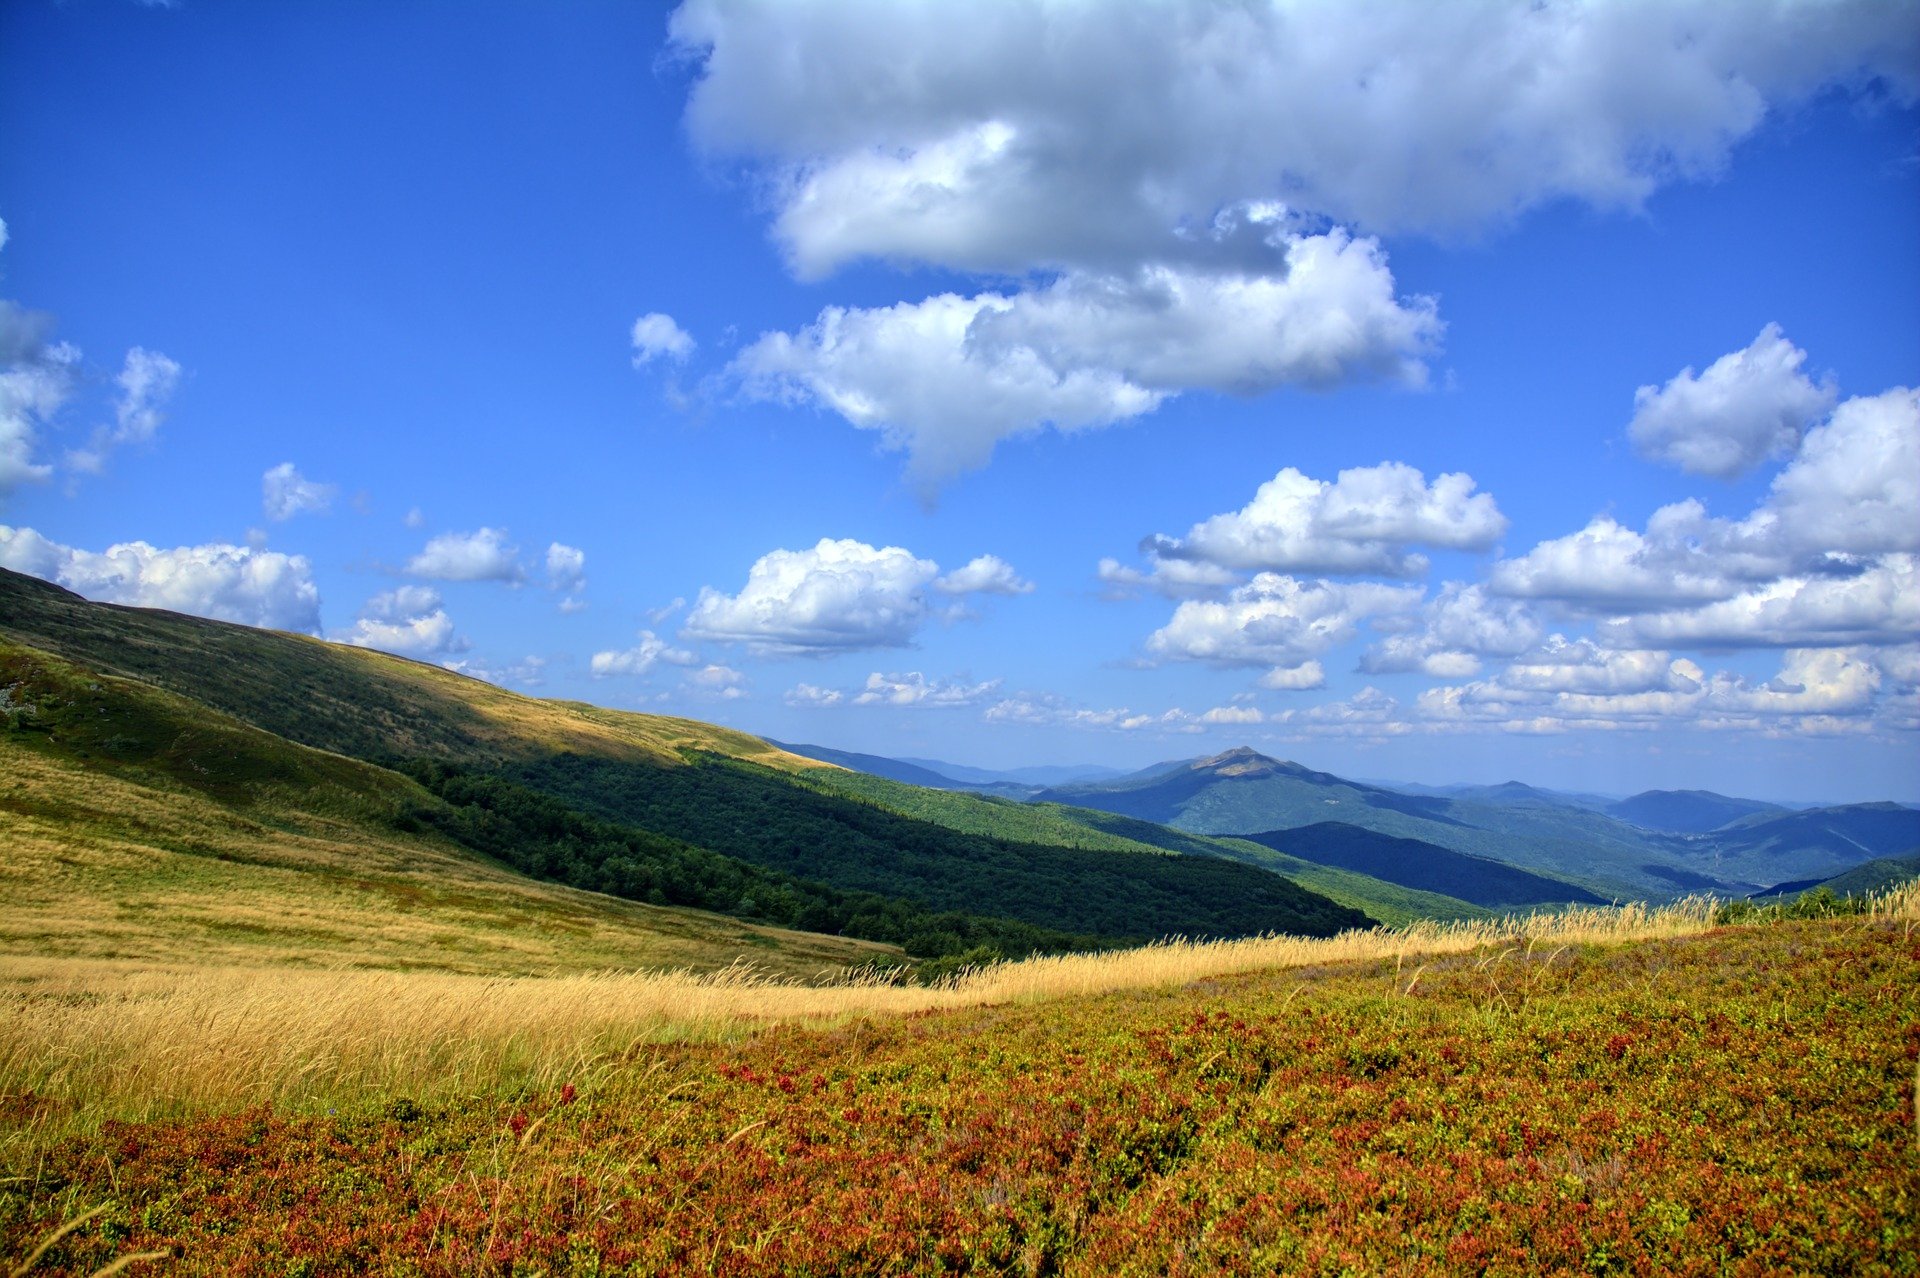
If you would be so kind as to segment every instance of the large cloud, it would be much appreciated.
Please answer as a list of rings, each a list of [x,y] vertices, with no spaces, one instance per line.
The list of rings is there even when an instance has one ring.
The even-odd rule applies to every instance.
[[[700,68],[687,119],[699,145],[758,164],[777,214],[776,235],[799,274],[816,277],[860,256],[1015,274],[1034,267],[1234,256],[1241,239],[1204,233],[1265,200],[1382,232],[1472,230],[1561,197],[1607,208],[1635,207],[1663,182],[1712,175],[1769,113],[1835,83],[1860,88],[1873,77],[1907,100],[1920,80],[1920,27],[1909,8],[1876,0],[1731,4],[1710,0],[1413,5],[1394,0],[1220,4],[1196,0],[1119,7],[1062,0],[992,5],[864,0],[691,0],[673,15],[672,36]]]
[[[1221,666],[1299,667],[1356,636],[1360,623],[1369,618],[1409,612],[1420,605],[1420,589],[1372,583],[1306,582],[1281,574],[1261,573],[1220,601],[1190,600],[1180,604],[1167,624],[1148,637],[1146,649],[1155,659],[1205,662]]]
[[[729,368],[747,396],[823,406],[909,455],[909,472],[928,486],[985,464],[998,440],[1051,426],[1064,432],[1103,426],[1150,412],[1170,396],[1193,388],[1247,395],[1288,385],[1327,386],[1355,379],[1420,383],[1440,326],[1430,299],[1401,300],[1377,245],[1336,232],[1281,238],[1276,259],[1265,271],[1217,271],[1150,265],[1117,274],[1069,273],[1044,286],[1013,293],[948,294],[878,309],[829,307],[799,333],[767,333],[737,356]]]
[[[1494,591],[1513,596],[1554,600],[1596,612],[1630,616],[1694,609],[1688,621],[1632,623],[1651,642],[1776,643],[1863,642],[1863,636],[1909,626],[1896,585],[1912,571],[1898,557],[1920,552],[1920,393],[1899,387],[1876,396],[1848,399],[1823,424],[1808,432],[1791,462],[1775,478],[1765,499],[1743,520],[1715,518],[1693,499],[1663,507],[1650,517],[1644,534],[1604,516],[1571,535],[1543,542],[1524,556],[1496,564],[1489,578]],[[1877,621],[1857,611],[1884,599]],[[1826,623],[1837,611],[1849,618],[1843,626]]]
[[[930,593],[1007,593],[1023,583],[1006,563],[987,555],[943,579],[938,564],[898,547],[879,548],[851,539],[823,539],[809,550],[773,550],[752,564],[746,584],[736,596],[703,588],[682,631],[690,638],[745,644],[755,652],[786,655],[813,654],[908,646],[935,609]]]
[[[1362,655],[1361,669],[1370,673],[1418,671],[1440,678],[1456,678],[1478,673],[1482,657],[1518,655],[1538,642],[1543,629],[1526,605],[1489,598],[1483,586],[1448,581],[1437,596],[1424,606],[1418,628],[1386,637]]]
[[[516,583],[524,579],[526,571],[519,560],[517,548],[509,544],[505,530],[483,527],[471,533],[447,533],[432,538],[421,552],[409,560],[405,571],[424,578],[453,581],[498,581]]]
[[[1474,493],[1475,482],[1466,474],[1442,474],[1429,485],[1419,469],[1388,461],[1377,466],[1342,470],[1334,482],[1315,480],[1288,466],[1259,487],[1252,501],[1240,511],[1214,516],[1194,526],[1184,538],[1154,537],[1144,543],[1160,576],[1174,561],[1198,562],[1228,569],[1418,576],[1426,571],[1427,559],[1408,548],[1422,546],[1462,550],[1488,550],[1508,527],[1490,494]],[[1191,574],[1174,573],[1168,593],[1186,593],[1191,587]]]
[[[41,432],[73,394],[80,351],[69,344],[49,341],[54,318],[44,313],[27,310],[0,298],[0,500],[24,484],[43,482],[52,474],[52,466],[37,459]]]
[[[471,645],[459,636],[437,590],[418,586],[402,586],[394,590],[380,593],[368,600],[350,633],[337,637],[348,644],[398,653],[444,655],[464,651]]]
[[[283,462],[264,472],[262,478],[262,498],[263,510],[268,519],[279,522],[303,513],[325,513],[338,493],[337,486],[313,481],[300,474],[292,462]]]
[[[95,429],[86,448],[68,451],[65,462],[73,471],[97,474],[104,466],[108,454],[115,448],[152,441],[164,419],[166,408],[180,380],[182,370],[175,361],[161,353],[134,346],[126,354],[121,372],[116,379],[115,424]]]
[[[0,565],[48,580],[94,600],[165,609],[249,625],[318,634],[320,598],[306,557],[219,543],[166,549],[140,541],[117,544],[98,554],[55,543],[31,529],[0,526]]]
[[[596,652],[591,658],[590,669],[595,678],[644,675],[661,663],[684,667],[698,665],[700,660],[694,653],[674,647],[650,630],[642,629],[638,634],[639,643],[628,649]]]
[[[1766,460],[1792,452],[1806,428],[1827,414],[1836,397],[1832,385],[1815,385],[1801,370],[1807,355],[1787,341],[1778,326],[1770,323],[1747,348],[1721,357],[1697,378],[1690,366],[1660,387],[1642,386],[1637,393],[1628,435],[1642,453],[1694,473],[1724,478],[1734,478]]]

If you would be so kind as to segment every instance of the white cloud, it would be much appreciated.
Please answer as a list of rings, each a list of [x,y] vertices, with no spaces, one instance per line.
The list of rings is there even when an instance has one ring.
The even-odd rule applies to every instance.
[[[275,521],[284,521],[302,513],[325,513],[339,491],[336,486],[312,481],[299,474],[292,462],[284,462],[267,470],[262,477],[262,503],[267,519]]]
[[[685,690],[701,696],[724,700],[743,699],[749,695],[747,678],[741,673],[723,665],[709,664],[684,676],[682,685]]]
[[[1691,661],[1671,659],[1667,652],[1652,650],[1617,650],[1604,648],[1587,639],[1572,640],[1555,633],[1542,646],[1510,663],[1497,679],[1505,688],[1534,692],[1565,692],[1614,696],[1661,691],[1687,693],[1702,687],[1703,671]]]
[[[1002,681],[996,679],[976,684],[954,679],[929,680],[919,671],[900,674],[874,672],[869,675],[861,690],[852,697],[853,704],[867,706],[934,708],[953,708],[977,704],[998,692]]]
[[[1149,637],[1145,646],[1154,659],[1200,661],[1223,666],[1297,666],[1356,636],[1360,622],[1371,617],[1410,612],[1420,604],[1421,590],[1374,583],[1307,582],[1273,573],[1261,573],[1220,601],[1190,600],[1179,604],[1168,623]]]
[[[672,317],[663,313],[653,312],[636,319],[631,331],[634,367],[642,367],[663,356],[675,362],[684,362],[697,346],[694,339],[680,327]]]
[[[583,550],[555,542],[550,544],[546,553],[546,569],[549,588],[563,592],[564,596],[558,604],[560,612],[570,614],[584,610],[588,605],[582,595],[587,583],[584,575],[586,556]]]
[[[619,651],[603,651],[595,653],[590,660],[590,671],[595,678],[645,675],[657,664],[663,663],[676,666],[698,665],[698,659],[692,652],[674,647],[651,631],[644,629],[638,632],[639,643],[631,648]]]
[[[1586,643],[1559,642],[1560,653],[1517,664],[1497,680],[1428,690],[1418,701],[1418,717],[1435,729],[1474,724],[1507,731],[1556,732],[1574,729],[1637,730],[1679,724],[1710,730],[1753,730],[1824,735],[1851,729],[1836,724],[1853,718],[1864,729],[1880,705],[1881,674],[1868,653],[1857,649],[1790,649],[1783,654],[1780,674],[1759,684],[1725,671],[1708,676],[1691,661],[1669,661],[1666,654],[1610,652]]]
[[[443,668],[464,675],[498,685],[516,684],[525,687],[538,687],[544,683],[546,659],[536,655],[530,655],[501,668],[482,658],[465,658],[445,660],[440,663]]]
[[[1441,328],[1430,299],[1399,300],[1379,246],[1335,232],[1286,237],[1270,270],[1209,272],[1151,264],[1123,274],[1069,274],[1023,292],[940,296],[872,309],[829,307],[799,333],[766,333],[728,366],[747,396],[829,408],[857,427],[879,431],[886,447],[908,453],[908,473],[927,488],[985,464],[999,440],[1049,427],[1068,432],[1113,424],[1154,410],[1169,396],[1195,388],[1248,395],[1287,385],[1325,387],[1352,380],[1392,380],[1419,385]]]
[[[1416,576],[1426,572],[1427,559],[1408,550],[1414,546],[1476,551],[1491,548],[1508,525],[1490,494],[1475,493],[1472,477],[1457,473],[1439,475],[1430,486],[1421,471],[1402,463],[1388,462],[1341,471],[1334,482],[1315,480],[1288,466],[1259,487],[1252,501],[1238,512],[1216,515],[1194,526],[1184,538],[1154,537],[1144,543],[1159,573],[1168,562],[1197,561],[1228,569]]]
[[[55,543],[31,529],[0,526],[0,566],[46,579],[93,600],[164,609],[243,624],[318,634],[320,598],[306,557],[219,543],[164,549],[139,541],[117,544],[98,554]]]
[[[1145,547],[1152,561],[1150,569],[1144,571],[1124,565],[1113,557],[1102,557],[1097,566],[1097,578],[1109,587],[1109,597],[1125,598],[1142,589],[1152,589],[1170,598],[1203,598],[1216,596],[1239,579],[1237,574],[1213,564],[1187,559],[1161,559],[1153,555],[1153,545],[1150,538]]]
[[[796,685],[785,694],[784,701],[789,706],[797,708],[822,708],[840,704],[845,698],[845,694],[838,690],[802,682]]]
[[[422,552],[410,559],[406,567],[408,573],[425,578],[452,581],[487,581],[518,582],[524,579],[525,571],[518,559],[518,549],[507,543],[505,530],[483,527],[472,533],[448,533],[431,538]]]
[[[1177,707],[1158,714],[1134,712],[1127,708],[1089,709],[1075,706],[1056,694],[1025,692],[999,701],[984,711],[983,720],[990,723],[1069,728],[1087,730],[1192,734],[1205,731],[1208,725],[1200,717]]]
[[[1524,604],[1490,599],[1483,585],[1447,582],[1438,595],[1423,607],[1419,628],[1386,637],[1362,655],[1361,669],[1370,673],[1419,671],[1438,678],[1459,678],[1477,673],[1483,656],[1513,656],[1533,646],[1543,633],[1540,624]]]
[[[1299,735],[1375,739],[1408,734],[1414,729],[1407,721],[1400,703],[1390,695],[1373,686],[1366,686],[1346,700],[1277,712],[1267,717],[1269,724]]]
[[[68,343],[50,343],[53,316],[21,308],[12,302],[0,298],[0,500],[24,484],[44,482],[52,473],[52,466],[36,459],[42,432],[72,395],[81,352]]]
[[[1037,264],[1107,263],[1173,253],[1223,256],[1238,246],[1195,243],[1224,216],[1265,213],[1269,202],[1385,232],[1466,233],[1562,198],[1605,208],[1635,208],[1663,183],[1713,176],[1766,117],[1832,85],[1912,99],[1920,62],[1910,16],[1877,0],[1739,5],[1697,0],[1650,4],[1522,2],[1417,6],[1393,2],[1221,4],[1190,0],[1124,8],[1064,2],[991,5],[848,0],[770,5],[744,0],[690,0],[670,20],[674,41],[700,68],[687,119],[697,145],[762,165],[780,242],[798,273],[816,277],[863,256],[1017,275]]]
[[[424,512],[416,506],[411,508],[403,519],[404,526],[410,529],[417,529],[423,527],[426,521]]]
[[[115,447],[151,441],[164,419],[164,411],[176,388],[182,371],[178,363],[161,353],[134,346],[126,354],[121,372],[115,379],[120,390],[115,403],[115,424],[94,430],[87,448],[68,451],[65,460],[70,469],[82,473],[98,473],[103,467],[107,456]]]
[[[1326,680],[1323,664],[1316,660],[1310,660],[1291,666],[1277,666],[1261,675],[1257,681],[1261,688],[1278,691],[1307,691],[1325,686]]]
[[[1024,585],[1003,560],[983,555],[944,579],[937,564],[898,547],[879,548],[851,539],[823,539],[809,550],[773,550],[752,564],[746,584],[736,596],[703,588],[683,628],[684,637],[741,644],[760,654],[799,655],[909,646],[922,625],[935,614],[929,591],[1009,592]]]
[[[364,605],[353,629],[339,638],[351,645],[405,654],[446,654],[465,651],[471,644],[455,634],[454,623],[445,610],[440,594],[431,588],[408,585],[372,596]]]
[[[1836,399],[1832,383],[1816,386],[1801,370],[1807,355],[1786,340],[1777,324],[1768,324],[1747,348],[1721,357],[1699,376],[1689,366],[1661,387],[1641,386],[1635,397],[1635,412],[1627,430],[1634,444],[1645,455],[1692,472],[1730,480],[1766,461],[1793,452],[1804,430],[1826,415]]]
[[[1541,543],[1525,556],[1495,564],[1489,582],[1496,592],[1513,596],[1552,599],[1597,612],[1640,613],[1727,602],[1714,624],[1731,624],[1740,611],[1779,610],[1783,599],[1864,601],[1870,591],[1843,581],[1902,570],[1873,562],[1879,555],[1920,552],[1920,392],[1898,387],[1876,396],[1850,398],[1804,437],[1797,454],[1772,482],[1768,495],[1752,513],[1739,521],[1710,517],[1699,501],[1689,500],[1663,507],[1651,515],[1644,535],[1603,516],[1578,533]]]
[[[979,593],[1014,596],[1031,593],[1034,589],[1033,584],[1021,578],[1011,564],[995,555],[988,554],[977,557],[964,566],[935,580],[934,589],[952,595]]]
[[[1850,575],[1786,577],[1698,607],[1643,612],[1602,622],[1597,629],[1603,641],[1620,646],[1679,646],[1712,647],[1901,644],[1920,634],[1920,556],[1896,553]]]

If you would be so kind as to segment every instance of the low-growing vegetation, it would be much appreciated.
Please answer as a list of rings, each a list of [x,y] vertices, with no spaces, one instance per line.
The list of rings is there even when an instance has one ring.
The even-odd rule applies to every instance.
[[[1920,1045],[1920,895],[1911,889],[1851,915],[1715,927],[1710,901],[1676,911],[1595,911],[1495,925],[1049,958],[994,968],[937,989],[860,985],[810,990],[711,980],[681,989],[707,1028],[669,1042],[606,1010],[618,984],[455,988],[461,978],[393,976],[385,989],[283,990],[276,1014],[238,987],[225,1031],[234,1042],[291,1036],[300,1016],[387,1016],[335,1025],[294,1045],[319,1083],[312,1094],[180,1097],[179,1117],[139,1123],[105,1116],[135,1103],[109,1067],[66,1088],[44,1066],[61,1055],[135,1056],[134,1038],[211,1025],[175,1059],[184,1068],[219,1029],[221,996],[154,989],[91,1002],[54,989],[14,997],[1,1041],[37,1040],[1,1073],[0,1254],[23,1257],[69,1223],[31,1272],[82,1275],[130,1255],[164,1254],[178,1273],[1306,1272],[1915,1273],[1920,1247],[1914,1088]],[[414,1036],[423,1050],[402,1072],[325,1079],[328,1064],[364,1040],[402,1042]],[[442,1089],[429,1043],[505,1043],[521,1021],[523,1061],[480,1060]],[[578,1035],[536,1069],[543,1012]],[[142,1086],[156,1093],[193,1071],[155,1068]]]

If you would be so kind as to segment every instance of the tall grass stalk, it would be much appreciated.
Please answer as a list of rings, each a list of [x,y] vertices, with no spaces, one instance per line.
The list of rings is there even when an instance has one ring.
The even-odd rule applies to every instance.
[[[1176,986],[1235,974],[1385,959],[1428,958],[1497,947],[1605,944],[1699,934],[1713,927],[1716,902],[1703,896],[1660,907],[1579,908],[1552,914],[1352,932],[1327,939],[1276,937],[1197,943],[1176,940],[1117,952],[1040,958],[985,967],[928,987],[898,984],[877,973],[846,973],[812,984],[770,979],[743,965],[715,973],[638,973],[502,978],[440,973],[218,968],[154,971],[96,961],[0,958],[0,1099],[30,1097],[28,1126],[86,1128],[106,1118],[146,1119],[264,1105],[300,1111],[400,1094],[421,1100],[589,1083],[597,1073],[672,1041],[724,1041],[772,1024],[827,1025],[914,1012],[1063,999]],[[1920,916],[1920,882],[1872,899],[1863,920],[1909,923]]]

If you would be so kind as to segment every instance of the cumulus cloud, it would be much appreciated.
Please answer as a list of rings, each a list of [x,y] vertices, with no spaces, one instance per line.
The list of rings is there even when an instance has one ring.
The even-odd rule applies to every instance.
[[[583,596],[586,585],[585,570],[586,556],[583,550],[553,541],[546,551],[546,570],[548,587],[564,594],[558,606],[563,613],[574,613],[582,610],[587,606]]]
[[[292,462],[284,462],[267,470],[262,477],[262,504],[266,517],[273,521],[284,521],[304,513],[325,513],[339,491],[336,486],[308,480],[299,473]]]
[[[935,580],[934,589],[946,594],[957,595],[972,593],[995,594],[1013,596],[1031,593],[1034,589],[1032,583],[1021,578],[1011,564],[995,555],[980,555],[962,567]]]
[[[352,630],[339,638],[349,644],[403,654],[447,654],[465,651],[471,644],[459,636],[438,592],[430,588],[408,585],[375,595],[364,605]]]
[[[960,679],[928,679],[920,671],[897,674],[876,672],[869,675],[860,691],[851,697],[854,705],[925,708],[953,708],[977,704],[995,694],[1002,684],[999,679],[973,684]]]
[[[163,354],[136,347],[129,350],[116,381],[118,388],[113,425],[96,427],[86,448],[69,450],[64,459],[69,470],[93,475],[103,469],[108,455],[117,447],[151,441],[164,419],[164,411],[178,383],[181,372],[180,365]]]
[[[901,5],[888,0],[763,5],[747,0],[690,0],[670,20],[676,46],[699,67],[687,123],[698,146],[761,165],[776,213],[775,234],[798,274],[815,278],[861,256],[1017,275],[1037,264],[1106,262],[1175,253],[1214,258],[1235,251],[1194,232],[1279,200],[1309,214],[1385,232],[1464,233],[1568,197],[1601,208],[1635,208],[1663,183],[1713,175],[1768,115],[1832,85],[1913,99],[1920,76],[1920,36],[1876,0],[1748,6],[1693,0],[1649,6],[1591,3],[1412,6],[1397,3],[1221,5],[1195,0],[1125,8],[1070,3]]]
[[[164,609],[254,626],[317,634],[320,628],[320,597],[306,557],[220,543],[161,549],[142,541],[119,543],[97,553],[55,543],[34,530],[0,525],[0,566],[48,580],[93,600]]]
[[[1049,426],[1068,433],[1148,414],[1181,390],[1214,390],[1247,395],[1284,386],[1329,386],[1350,380],[1424,381],[1426,356],[1441,331],[1429,299],[1399,300],[1378,244],[1331,232],[1291,238],[1272,274],[1195,272],[1154,265],[1117,277],[1075,273],[1019,294],[948,294],[888,307],[830,307],[799,333],[771,332],[737,355],[729,368],[748,397],[823,406],[908,455],[908,475],[933,486],[984,465],[998,441]]]
[[[525,571],[518,558],[518,548],[508,544],[506,530],[483,527],[472,533],[447,533],[432,538],[421,552],[410,559],[406,566],[407,573],[426,578],[451,581],[496,581],[516,583],[525,579]]]
[[[1878,707],[1882,674],[1866,652],[1858,649],[1790,649],[1784,653],[1778,675],[1758,683],[1727,671],[1708,676],[1694,662],[1668,659],[1665,653],[1610,652],[1587,643],[1560,640],[1555,650],[1517,664],[1499,679],[1427,690],[1419,699],[1416,717],[1435,729],[1475,725],[1522,732],[1560,732],[1573,729],[1644,730],[1678,724],[1709,730],[1753,729],[1768,732],[1831,734],[1840,720],[1856,720],[1864,728]]]
[[[723,700],[743,699],[749,695],[748,679],[740,672],[720,664],[708,664],[685,675],[682,682],[684,690],[699,696]]]
[[[1048,427],[1068,432],[1104,426],[1149,413],[1172,395],[1197,389],[1249,395],[1287,385],[1323,387],[1353,380],[1388,380],[1419,384],[1441,328],[1431,299],[1400,300],[1378,244],[1334,232],[1285,238],[1271,271],[1209,272],[1150,263],[1124,274],[1071,273],[1021,293],[941,294],[923,301],[875,308],[829,307],[798,333],[769,332],[740,353],[728,368],[747,397],[829,408],[856,427],[878,431],[886,448],[907,452],[909,474],[928,487],[985,464],[999,440]]]
[[[842,691],[802,682],[797,684],[785,694],[784,701],[788,706],[798,708],[822,708],[838,705],[846,699]]]
[[[634,367],[643,367],[660,357],[683,363],[697,347],[694,339],[680,327],[672,317],[663,313],[653,312],[642,316],[634,322],[631,332]]]
[[[1408,549],[1414,546],[1476,551],[1491,548],[1508,525],[1490,494],[1477,493],[1471,476],[1457,473],[1440,475],[1429,485],[1421,471],[1397,461],[1342,471],[1332,483],[1311,478],[1289,466],[1261,485],[1247,507],[1197,523],[1183,539],[1157,535],[1143,543],[1158,577],[1172,562],[1193,561],[1227,569],[1416,576],[1426,572],[1427,558]]]
[[[698,664],[698,657],[692,652],[674,647],[651,631],[644,629],[638,632],[639,643],[629,649],[603,651],[593,654],[589,664],[592,675],[597,678],[645,675],[657,665],[690,666]]]
[[[1153,731],[1179,733],[1197,733],[1205,731],[1208,725],[1198,716],[1178,707],[1157,714],[1133,711],[1125,707],[1099,709],[1078,707],[1056,694],[1024,692],[995,703],[984,711],[982,718],[990,723],[1123,732]]]
[[[1511,662],[1497,680],[1505,688],[1531,692],[1599,694],[1612,696],[1660,691],[1691,692],[1699,690],[1704,673],[1691,661],[1671,659],[1667,652],[1651,650],[1617,650],[1605,648],[1588,639],[1571,640],[1557,633],[1538,648]]]
[[[1525,605],[1512,601],[1492,599],[1483,585],[1447,582],[1438,595],[1423,607],[1418,628],[1386,637],[1363,654],[1360,669],[1370,673],[1419,671],[1438,678],[1460,678],[1477,673],[1483,657],[1516,655],[1535,645],[1542,633],[1541,625]]]
[[[758,654],[821,655],[837,652],[908,646],[935,609],[929,593],[1018,593],[1025,584],[1003,560],[984,555],[942,578],[938,564],[898,547],[879,548],[851,539],[823,539],[809,550],[774,550],[752,564],[745,587],[734,596],[705,587],[698,596],[682,632],[684,637],[742,644]]]
[[[52,465],[37,459],[42,433],[73,393],[81,352],[70,344],[50,342],[54,318],[0,298],[0,500],[25,484],[43,482],[52,474]]]
[[[1765,647],[1904,643],[1920,633],[1920,556],[1897,553],[1849,575],[1785,577],[1744,591],[1727,599],[1694,607],[1645,612],[1600,622],[1598,633],[1606,642],[1620,646]]]
[[[1816,385],[1801,371],[1807,355],[1787,341],[1777,324],[1768,324],[1747,348],[1721,357],[1697,378],[1690,366],[1660,387],[1642,385],[1635,396],[1635,411],[1628,430],[1634,445],[1645,455],[1695,473],[1729,480],[1768,460],[1793,452],[1803,432],[1830,411],[1836,397],[1832,384]]]
[[[1307,691],[1325,686],[1326,680],[1324,668],[1319,660],[1308,660],[1293,666],[1277,666],[1263,673],[1256,681],[1261,688],[1278,691]]]
[[[1823,424],[1810,430],[1759,506],[1742,520],[1711,517],[1699,501],[1687,500],[1656,510],[1643,534],[1603,516],[1575,534],[1541,543],[1525,556],[1495,564],[1489,579],[1493,591],[1510,596],[1556,600],[1586,610],[1620,615],[1698,608],[1697,621],[1679,629],[1646,631],[1678,638],[1688,629],[1736,634],[1738,617],[1825,610],[1845,599],[1857,604],[1888,595],[1874,586],[1906,571],[1883,557],[1920,552],[1920,393],[1899,387],[1876,396],[1849,398]],[[1883,621],[1898,626],[1897,615],[1888,612]]]
[[[1306,581],[1274,573],[1261,573],[1221,601],[1191,600],[1179,604],[1168,623],[1148,637],[1146,648],[1158,660],[1198,661],[1221,666],[1296,667],[1355,637],[1362,620],[1413,611],[1421,602],[1421,590],[1369,582],[1349,583]]]

